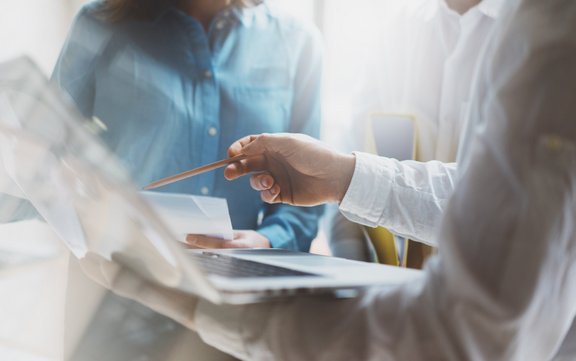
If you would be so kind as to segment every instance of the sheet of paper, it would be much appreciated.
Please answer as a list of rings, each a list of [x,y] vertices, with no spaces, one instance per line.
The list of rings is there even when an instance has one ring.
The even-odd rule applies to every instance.
[[[186,234],[202,234],[221,238],[231,240],[233,236],[232,227],[226,200],[221,198],[169,193],[153,192],[145,191],[141,193],[146,201],[150,204],[164,222],[178,237],[178,241],[185,241]]]

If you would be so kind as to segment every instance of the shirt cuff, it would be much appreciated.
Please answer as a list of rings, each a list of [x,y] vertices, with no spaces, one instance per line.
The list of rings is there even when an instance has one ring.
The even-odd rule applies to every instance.
[[[296,249],[294,242],[290,242],[291,240],[285,229],[281,226],[277,224],[271,224],[258,229],[257,228],[257,232],[268,239],[272,248],[279,248]]]
[[[373,227],[375,227],[379,225],[387,200],[391,193],[395,169],[393,160],[391,159],[361,152],[354,152],[356,158],[356,162],[353,177],[346,193],[339,206],[339,209],[345,217],[354,222]]]

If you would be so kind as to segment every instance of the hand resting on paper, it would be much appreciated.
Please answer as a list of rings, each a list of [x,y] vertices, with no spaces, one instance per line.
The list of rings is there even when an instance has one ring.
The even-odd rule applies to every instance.
[[[270,248],[271,246],[270,242],[266,237],[255,231],[251,230],[238,230],[234,232],[233,239],[230,240],[202,235],[190,234],[185,238],[191,248],[203,248],[207,249],[226,248]]]

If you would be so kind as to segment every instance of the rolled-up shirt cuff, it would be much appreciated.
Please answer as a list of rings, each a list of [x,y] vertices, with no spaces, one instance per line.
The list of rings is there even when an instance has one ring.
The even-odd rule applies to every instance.
[[[346,193],[339,206],[339,209],[345,217],[354,222],[373,227],[376,227],[380,223],[386,202],[391,193],[394,171],[394,161],[390,159],[360,152],[355,152],[356,160],[354,173],[350,184]]]

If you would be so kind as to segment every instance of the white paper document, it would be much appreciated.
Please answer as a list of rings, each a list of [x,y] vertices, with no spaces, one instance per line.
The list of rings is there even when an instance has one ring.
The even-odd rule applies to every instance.
[[[233,236],[232,227],[227,204],[225,199],[219,198],[170,193],[152,192],[145,191],[141,193],[145,200],[151,205],[154,210],[162,220],[172,231],[178,238],[178,240],[184,242],[187,234],[201,234],[231,240]]]

